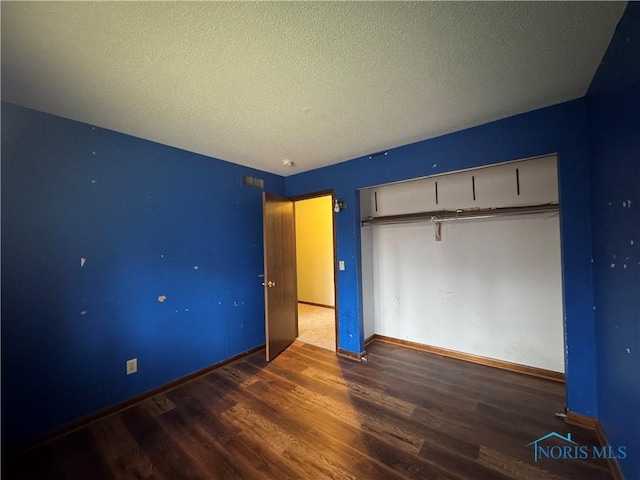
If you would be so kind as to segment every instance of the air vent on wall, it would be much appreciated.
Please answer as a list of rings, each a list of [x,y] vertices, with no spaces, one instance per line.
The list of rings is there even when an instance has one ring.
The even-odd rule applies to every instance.
[[[243,176],[243,181],[244,185],[262,189],[264,188],[264,180],[262,179],[249,176]]]

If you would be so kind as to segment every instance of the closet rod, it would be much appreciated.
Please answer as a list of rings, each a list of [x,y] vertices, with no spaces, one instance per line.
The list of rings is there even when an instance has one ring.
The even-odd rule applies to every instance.
[[[546,213],[557,213],[560,206],[556,203],[549,203],[549,204],[509,207],[489,208],[469,210],[459,210],[455,211],[447,210],[415,213],[374,217],[369,217],[361,222],[362,226],[382,224],[401,223],[427,220],[437,223],[448,221],[477,219],[492,218],[507,216],[524,215]]]

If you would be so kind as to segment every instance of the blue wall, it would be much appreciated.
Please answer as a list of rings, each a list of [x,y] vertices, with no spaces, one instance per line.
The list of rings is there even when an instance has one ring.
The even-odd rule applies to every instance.
[[[592,175],[592,216],[593,224],[594,280],[599,420],[610,442],[616,445],[627,445],[628,459],[618,461],[627,479],[640,479],[640,26],[640,4],[629,4],[590,88],[588,96],[589,116],[589,132]]]
[[[559,180],[561,211],[562,263],[565,313],[567,401],[572,411],[597,417],[595,338],[589,207],[589,162],[587,140],[586,102],[580,99],[425,141],[393,149],[386,156],[364,157],[286,178],[286,195],[295,195],[335,187],[337,197],[347,199],[348,209],[336,215],[337,257],[345,261],[346,269],[338,274],[339,347],[354,352],[363,350],[362,310],[359,274],[360,269],[358,188],[434,174],[557,152],[559,161]]]
[[[5,449],[76,419],[264,343],[263,292],[259,277],[263,258],[261,190],[242,186],[242,175],[262,177],[269,192],[284,194],[284,178],[113,132],[2,103],[2,445]],[[125,360],[138,357],[138,374],[125,376]],[[160,294],[168,297],[164,303],[157,301]]]

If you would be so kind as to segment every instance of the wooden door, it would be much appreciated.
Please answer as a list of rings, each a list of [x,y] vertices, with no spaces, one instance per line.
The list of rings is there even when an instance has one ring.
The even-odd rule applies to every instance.
[[[272,360],[298,337],[296,266],[294,205],[292,201],[264,192],[263,197],[264,235],[264,278],[265,300],[266,361]]]

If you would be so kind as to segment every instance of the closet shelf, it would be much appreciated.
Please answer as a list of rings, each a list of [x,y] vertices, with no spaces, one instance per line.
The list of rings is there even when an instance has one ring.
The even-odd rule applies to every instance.
[[[549,203],[547,204],[506,207],[490,208],[447,210],[403,214],[374,217],[369,217],[361,221],[362,226],[411,222],[428,220],[434,223],[438,223],[450,221],[492,218],[509,216],[539,214],[546,213],[557,213],[559,209],[559,203]]]

